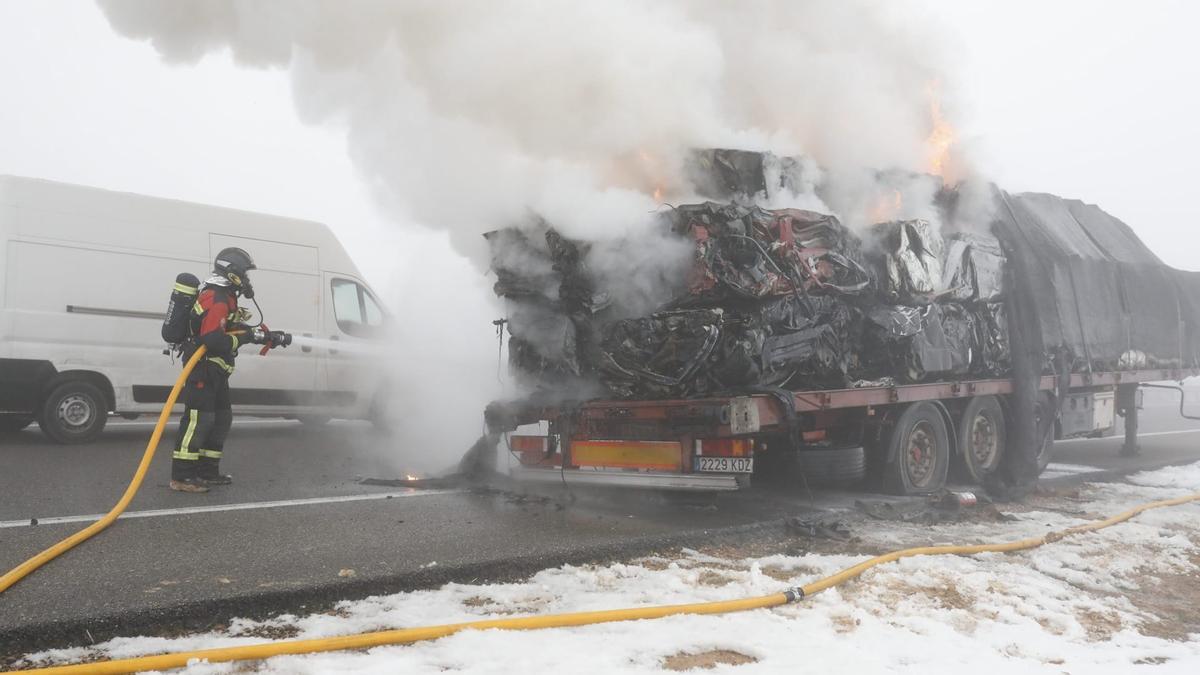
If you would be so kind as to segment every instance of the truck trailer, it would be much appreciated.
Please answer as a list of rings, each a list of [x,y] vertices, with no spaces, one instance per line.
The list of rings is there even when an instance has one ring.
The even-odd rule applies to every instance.
[[[966,481],[984,482],[1017,446],[1036,453],[1038,473],[1049,463],[1055,439],[1114,434],[1117,416],[1125,417],[1126,451],[1135,452],[1140,386],[1194,376],[1200,366],[1200,274],[1169,269],[1119,220],[1090,204],[1039,193],[1010,194],[993,187],[995,207],[989,221],[958,232],[939,231],[924,221],[880,222],[861,237],[829,215],[791,209],[769,211],[739,200],[671,207],[664,227],[695,245],[695,259],[683,292],[648,316],[614,316],[589,263],[588,244],[568,241],[548,226],[490,233],[497,294],[509,300],[510,368],[524,377],[532,393],[522,400],[494,403],[487,411],[488,428],[519,461],[514,473],[526,480],[678,490],[736,490],[756,481],[789,480],[847,485],[865,481],[894,494],[929,494],[943,489],[952,465]],[[949,224],[956,201],[954,190],[944,188],[937,201]],[[729,188],[741,177],[716,182]]]
[[[812,481],[816,484],[852,485],[873,477],[887,493],[926,494],[942,490],[955,459],[976,482],[998,465],[1007,447],[1013,379],[995,378],[902,385],[788,392],[783,396],[761,394],[688,400],[595,400],[572,406],[529,409],[509,420],[524,425],[543,425],[545,434],[510,433],[503,441],[520,461],[513,475],[522,480],[569,484],[639,487],[654,489],[720,491],[749,487],[751,476]],[[1198,373],[1195,369],[1155,369],[1072,374],[1065,388],[1056,376],[1040,377],[1037,414],[1055,422],[1045,427],[1037,455],[1039,471],[1049,463],[1055,439],[1113,435],[1116,415],[1125,416],[1126,445],[1136,444],[1139,383],[1179,380]]]

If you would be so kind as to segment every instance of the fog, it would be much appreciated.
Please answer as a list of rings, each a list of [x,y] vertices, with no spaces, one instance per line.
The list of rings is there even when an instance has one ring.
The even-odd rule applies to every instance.
[[[1183,31],[1190,5],[1147,2],[1135,12],[1076,4],[970,3],[929,2],[900,3],[561,3],[533,11],[528,3],[355,3],[355,14],[342,3],[101,3],[11,3],[0,8],[0,71],[11,95],[0,109],[0,170],[328,221],[397,315],[396,362],[406,383],[408,434],[394,445],[418,456],[435,447],[453,456],[477,430],[481,403],[501,393],[492,320],[505,312],[491,297],[479,233],[536,212],[572,234],[600,240],[639,231],[660,201],[688,197],[677,160],[691,146],[737,146],[812,157],[827,188],[823,205],[853,224],[878,199],[874,169],[930,170],[930,86],[956,133],[950,178],[979,174],[1016,189],[1047,190],[1095,202],[1127,221],[1170,263],[1194,269],[1194,235],[1178,233],[1200,210],[1189,197],[1190,156],[1200,148],[1194,121],[1200,110],[1187,86],[1200,59]],[[920,215],[922,186],[905,186],[904,215]]]

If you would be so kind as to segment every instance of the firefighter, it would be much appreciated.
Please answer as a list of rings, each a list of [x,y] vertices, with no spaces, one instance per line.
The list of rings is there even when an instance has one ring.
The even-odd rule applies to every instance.
[[[219,466],[225,440],[232,424],[229,378],[233,372],[238,348],[249,342],[274,346],[275,334],[245,325],[250,313],[238,307],[238,297],[254,298],[248,274],[257,267],[248,253],[241,248],[225,248],[215,257],[213,275],[205,281],[200,289],[189,320],[189,339],[182,354],[187,360],[201,344],[207,349],[205,357],[197,364],[188,378],[181,398],[185,406],[173,455],[170,488],[180,492],[205,493],[211,485],[226,485],[232,482],[231,476],[220,473]]]

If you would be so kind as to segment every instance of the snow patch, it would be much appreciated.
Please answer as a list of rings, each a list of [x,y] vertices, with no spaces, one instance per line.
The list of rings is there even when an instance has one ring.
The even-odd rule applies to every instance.
[[[1195,573],[1200,533],[1200,504],[1149,511],[1130,522],[1021,553],[908,558],[867,571],[861,578],[791,606],[718,616],[691,616],[537,631],[467,631],[436,641],[361,651],[279,657],[252,664],[190,664],[189,675],[244,672],[279,673],[508,673],[512,672],[661,673],[666,661],[681,654],[733,653],[746,657],[717,665],[714,672],[773,673],[795,671],[877,673],[1057,673],[1200,672],[1200,634],[1175,642],[1138,631],[1160,618],[1136,606],[1129,595],[1163,574]],[[778,554],[740,557],[736,552],[686,550],[605,565],[564,566],[541,571],[523,582],[490,585],[448,584],[440,588],[339,603],[332,612],[259,621],[235,620],[227,630],[174,638],[122,637],[93,647],[55,650],[29,655],[25,664],[57,664],[98,657],[114,658],[255,643],[278,630],[302,639],[481,619],[723,600],[773,593],[817,579],[867,559],[866,555],[835,553]],[[1011,521],[930,526],[899,522],[864,521],[855,531],[860,547],[879,550],[938,542],[996,542],[1034,536],[1088,522],[1083,512],[1107,514],[1200,487],[1200,464],[1137,474],[1128,484],[1085,485],[1079,497],[1039,499],[1037,509],[1014,508]]]

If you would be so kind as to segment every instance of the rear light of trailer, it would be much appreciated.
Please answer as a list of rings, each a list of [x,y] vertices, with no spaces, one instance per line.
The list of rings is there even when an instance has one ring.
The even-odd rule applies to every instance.
[[[553,465],[557,466],[561,464],[561,454],[556,452],[549,456],[550,440],[547,436],[515,435],[508,435],[508,449],[517,456],[522,465]]]
[[[529,453],[539,453],[543,454],[547,451],[548,438],[544,436],[513,435],[509,437],[509,446],[512,451],[522,454]]]
[[[695,455],[711,457],[748,457],[753,455],[754,443],[753,439],[716,438],[718,439],[696,439],[695,444]]]

